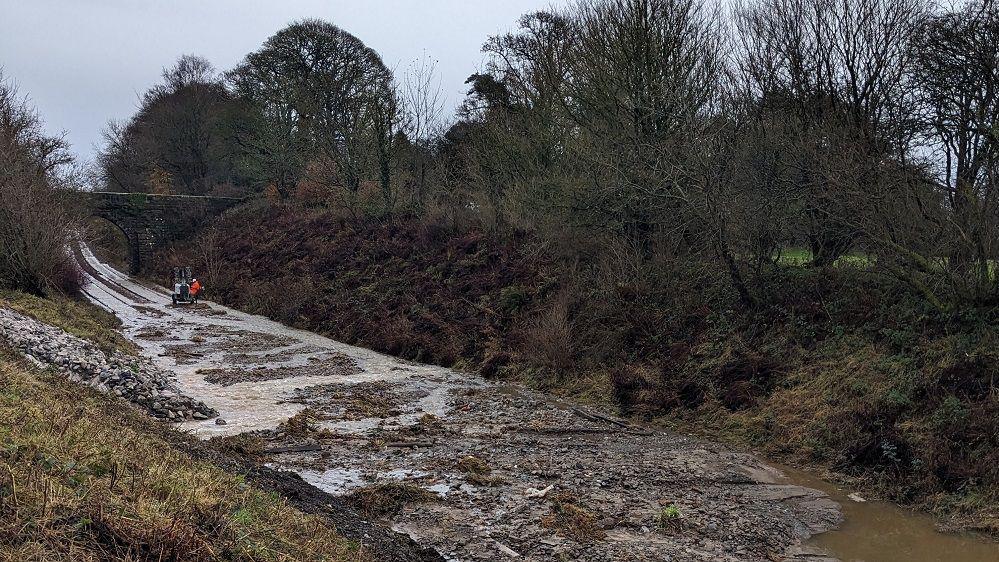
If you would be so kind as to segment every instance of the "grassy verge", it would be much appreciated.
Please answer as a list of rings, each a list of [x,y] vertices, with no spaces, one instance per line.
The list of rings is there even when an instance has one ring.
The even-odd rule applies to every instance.
[[[0,560],[347,560],[366,560],[356,544],[342,538],[325,519],[300,513],[277,494],[263,492],[247,484],[243,477],[225,472],[210,463],[197,461],[170,446],[140,414],[108,405],[110,399],[29,367],[4,350],[0,355]]]
[[[43,298],[21,292],[7,291],[0,293],[0,306],[8,308],[46,323],[60,328],[71,334],[90,341],[106,352],[121,351],[134,354],[138,348],[117,330],[121,322],[112,314],[82,301],[59,296]]]

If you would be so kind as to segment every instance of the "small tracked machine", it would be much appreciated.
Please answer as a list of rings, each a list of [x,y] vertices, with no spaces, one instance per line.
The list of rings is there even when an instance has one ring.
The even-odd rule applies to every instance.
[[[175,267],[173,270],[173,286],[172,301],[174,305],[183,304],[191,304],[197,302],[197,296],[191,290],[191,285],[193,280],[191,267]]]

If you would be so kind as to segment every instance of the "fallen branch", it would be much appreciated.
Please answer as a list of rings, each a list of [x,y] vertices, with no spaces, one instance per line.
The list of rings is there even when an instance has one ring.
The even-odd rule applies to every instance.
[[[597,434],[604,434],[608,433],[629,435],[642,436],[652,436],[656,433],[647,431],[626,430],[595,428],[518,428],[518,431],[551,435],[556,435],[572,433]]]
[[[630,429],[632,427],[625,423],[603,415],[584,411],[574,407],[570,409],[579,416],[590,421],[603,421],[624,428]]]
[[[433,446],[433,442],[419,441],[413,441],[411,442],[392,442],[384,444],[386,447],[395,448],[410,448],[425,447],[429,447]]]
[[[324,448],[317,444],[311,444],[307,445],[303,445],[280,447],[265,449],[261,453],[268,454],[292,453],[295,452],[305,452],[320,451]]]

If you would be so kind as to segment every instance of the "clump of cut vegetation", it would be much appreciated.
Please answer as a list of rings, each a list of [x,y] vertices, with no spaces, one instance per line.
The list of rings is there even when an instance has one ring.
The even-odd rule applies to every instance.
[[[486,461],[478,457],[469,455],[459,460],[456,464],[456,468],[462,472],[468,474],[489,475],[492,469]]]
[[[397,514],[408,505],[415,503],[435,502],[439,500],[439,496],[423,488],[412,484],[401,482],[386,482],[358,489],[347,496],[347,501],[361,513],[368,517],[390,517]]]
[[[544,516],[541,522],[544,527],[553,529],[559,534],[581,543],[591,542],[603,539],[606,535],[605,531],[599,526],[597,516],[591,511],[581,505],[578,497],[571,492],[563,491],[552,496],[550,500],[550,513]]]
[[[495,486],[502,482],[501,478],[492,475],[492,469],[486,461],[478,457],[469,455],[458,460],[455,464],[455,468],[464,474],[465,480],[470,484],[482,486]]]
[[[431,413],[424,413],[417,421],[417,428],[422,432],[432,432],[441,430],[444,426],[441,418]]]
[[[58,377],[23,366],[6,352],[0,352],[0,462],[6,468],[0,479],[0,558],[7,560],[125,560],[148,559],[192,560],[366,560],[357,545],[340,537],[326,520],[297,511],[279,496],[256,489],[242,478],[174,449],[138,419],[129,419],[140,414],[107,406],[107,398],[72,385]]]
[[[397,406],[389,396],[375,393],[367,393],[367,388],[352,392],[348,392],[341,394],[345,409],[344,419],[386,418],[400,414]],[[374,385],[373,389],[381,389],[381,385]]]
[[[321,420],[320,414],[311,408],[305,408],[279,425],[279,429],[291,436],[300,438],[309,437],[322,437],[330,433],[328,429],[320,428],[316,423]]]
[[[488,487],[498,486],[507,481],[499,476],[493,475],[486,473],[465,473],[465,481],[472,485]]]

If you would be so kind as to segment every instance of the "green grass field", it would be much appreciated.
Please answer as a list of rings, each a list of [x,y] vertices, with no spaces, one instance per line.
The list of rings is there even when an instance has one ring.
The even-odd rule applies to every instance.
[[[798,267],[806,265],[813,261],[813,255],[811,251],[805,248],[797,247],[782,249],[777,263],[781,265]],[[860,253],[850,253],[841,257],[834,262],[834,267],[846,267],[865,268],[873,265],[873,258]]]

